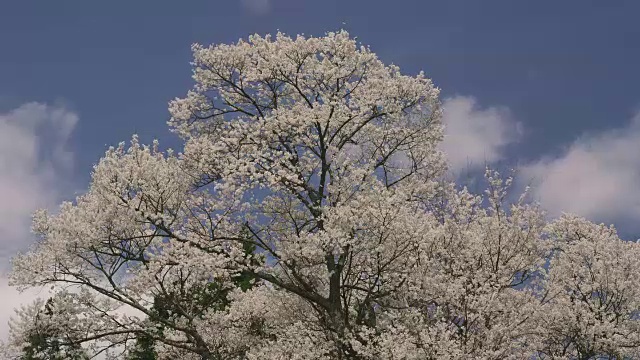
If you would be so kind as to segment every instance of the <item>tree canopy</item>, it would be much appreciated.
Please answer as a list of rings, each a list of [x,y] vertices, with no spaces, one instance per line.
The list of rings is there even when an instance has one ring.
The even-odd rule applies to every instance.
[[[437,148],[444,135],[438,89],[423,74],[404,76],[397,66],[383,64],[372,51],[341,31],[321,37],[253,36],[232,45],[193,46],[193,89],[169,104],[171,129],[185,142],[181,152],[162,151],[157,142],[145,146],[136,138],[109,149],[94,169],[88,191],[74,201],[64,203],[55,215],[41,210],[34,215],[33,228],[40,239],[34,249],[13,259],[12,284],[20,288],[54,286],[51,304],[57,308],[48,324],[65,337],[56,343],[115,358],[202,359],[395,359],[619,359],[640,357],[640,244],[620,240],[614,229],[569,214],[549,222],[540,208],[523,194],[517,201],[507,201],[511,181],[488,169],[486,193],[476,195],[446,179],[446,157]],[[16,319],[8,348],[23,349],[31,330],[39,326],[32,315]]]

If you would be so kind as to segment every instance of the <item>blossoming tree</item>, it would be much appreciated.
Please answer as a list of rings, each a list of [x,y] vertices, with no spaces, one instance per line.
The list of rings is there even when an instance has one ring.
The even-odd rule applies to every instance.
[[[233,45],[193,46],[195,87],[184,97],[170,102],[171,127],[184,141],[184,152],[161,151],[158,144],[142,145],[137,138],[110,149],[95,167],[88,191],[74,202],[64,203],[57,214],[36,213],[33,228],[40,238],[34,249],[14,259],[12,283],[20,288],[51,285],[55,294],[50,302],[59,309],[49,323],[66,335],[62,345],[75,346],[113,358],[125,358],[135,351],[136,339],[154,344],[154,354],[163,359],[563,359],[628,358],[637,356],[640,343],[640,247],[620,240],[613,230],[568,215],[548,224],[538,207],[520,200],[508,205],[505,197],[511,181],[487,171],[487,193],[476,195],[443,180],[447,162],[437,148],[443,135],[438,90],[423,74],[403,76],[396,66],[386,66],[367,47],[361,47],[344,31],[320,37],[254,36]],[[15,320],[10,347],[19,348],[36,325],[28,315]]]

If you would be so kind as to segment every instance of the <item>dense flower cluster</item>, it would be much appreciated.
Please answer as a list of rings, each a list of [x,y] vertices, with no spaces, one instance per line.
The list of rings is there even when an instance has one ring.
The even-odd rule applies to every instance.
[[[512,181],[487,170],[487,192],[478,196],[443,180],[447,162],[436,146],[443,137],[438,91],[424,75],[404,76],[396,66],[385,66],[367,47],[360,47],[345,31],[319,37],[255,36],[232,45],[193,46],[195,87],[185,97],[170,102],[171,128],[186,142],[180,155],[140,144],[137,138],[109,150],[94,170],[89,190],[73,203],[64,203],[57,214],[36,213],[33,226],[40,239],[34,249],[14,259],[12,283],[19,287],[54,286],[47,326],[55,328],[63,346],[81,345],[92,353],[103,351],[110,358],[127,358],[142,340],[150,341],[158,359],[416,359],[567,359],[626,358],[640,356],[640,245],[619,240],[614,230],[568,215],[548,224],[542,211],[523,197],[511,204],[505,200]],[[38,324],[42,302],[19,312],[8,349],[21,350]]]

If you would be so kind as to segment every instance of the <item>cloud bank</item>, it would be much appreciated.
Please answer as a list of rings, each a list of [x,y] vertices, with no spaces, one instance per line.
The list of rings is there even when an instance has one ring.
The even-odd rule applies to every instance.
[[[475,98],[468,96],[456,96],[443,100],[443,121],[445,128],[445,138],[440,147],[447,155],[451,170],[455,175],[466,169],[476,169],[505,158],[505,148],[509,145],[518,141],[522,136],[521,124],[513,119],[510,111],[507,107],[495,106],[484,108],[479,107]]]
[[[523,167],[521,171],[522,178],[531,180],[533,193],[537,199],[552,216],[557,216],[563,211],[577,214],[595,221],[620,221],[624,222],[640,218],[640,153],[640,111],[631,120],[626,127],[581,136],[556,157],[547,157]]]
[[[69,139],[78,121],[78,115],[63,106],[45,104],[33,102],[25,104],[5,113],[0,113],[0,200],[0,275],[0,291],[2,302],[0,309],[0,340],[6,339],[8,332],[7,322],[13,314],[13,309],[21,304],[30,302],[35,296],[42,296],[43,291],[34,290],[20,294],[8,285],[6,276],[9,269],[9,260],[16,252],[27,249],[34,240],[29,230],[32,212],[38,208],[56,206],[64,192],[67,178],[66,174],[71,170],[73,159],[72,153],[67,150]]]
[[[639,229],[635,224],[640,217],[640,152],[640,111],[625,126],[601,132],[581,135],[558,154],[542,157],[537,160],[524,164],[517,169],[517,181],[531,185],[531,194],[553,218],[564,212],[573,213],[597,222],[614,223]],[[478,170],[502,160],[516,160],[514,156],[508,153],[508,147],[522,139],[522,125],[514,119],[509,109],[501,106],[480,107],[473,96],[457,96],[443,100],[444,114],[445,138],[441,147],[449,159],[451,171],[458,176],[463,170]]]

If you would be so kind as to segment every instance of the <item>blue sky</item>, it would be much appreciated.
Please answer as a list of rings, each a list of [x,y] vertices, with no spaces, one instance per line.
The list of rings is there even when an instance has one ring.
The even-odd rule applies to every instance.
[[[405,73],[426,72],[442,90],[450,140],[445,146],[457,164],[507,163],[518,167],[523,183],[535,178],[539,184],[533,195],[554,215],[564,208],[598,221],[615,222],[627,238],[640,237],[636,216],[640,217],[640,70],[639,22],[640,2],[634,1],[402,1],[207,0],[175,1],[4,1],[0,5],[0,196],[14,196],[0,207],[0,230],[12,233],[0,242],[0,261],[34,241],[28,234],[28,217],[33,208],[52,205],[87,187],[91,168],[107,147],[138,133],[146,143],[158,137],[163,145],[179,147],[177,139],[167,131],[167,101],[185,94],[190,87],[190,44],[229,43],[253,33],[319,34],[343,28],[367,44],[386,62],[398,64]]]
[[[640,103],[640,71],[636,70],[640,60],[640,27],[637,23],[640,3],[633,1],[546,1],[526,2],[502,1],[330,1],[313,2],[289,0],[249,1],[124,1],[93,2],[71,1],[5,1],[0,10],[0,109],[7,110],[29,101],[51,102],[63,101],[82,117],[71,142],[77,150],[79,174],[84,174],[103,151],[104,145],[127,139],[132,132],[163,139],[168,135],[166,103],[171,98],[183,95],[190,86],[190,45],[195,42],[208,43],[231,42],[255,32],[263,34],[279,29],[290,34],[303,33],[317,35],[344,27],[372,48],[384,61],[398,64],[405,72],[414,73],[423,69],[448,96],[457,94],[474,96],[481,105],[507,105],[516,118],[528,126],[529,133],[519,155],[534,157],[555,149],[585,130],[598,130],[624,124]]]

